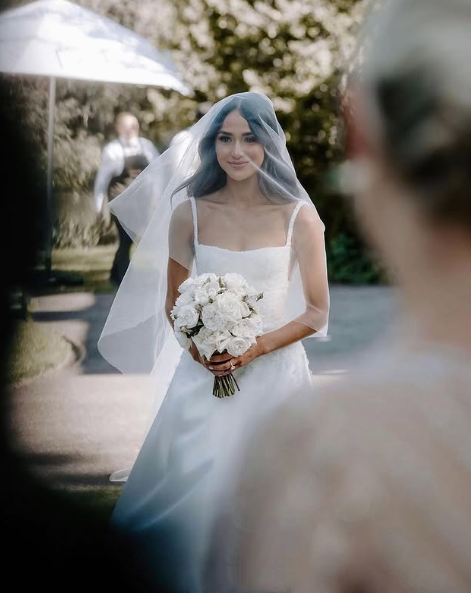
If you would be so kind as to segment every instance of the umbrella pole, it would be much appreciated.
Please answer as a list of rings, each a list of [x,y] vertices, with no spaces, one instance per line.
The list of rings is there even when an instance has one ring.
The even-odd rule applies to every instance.
[[[47,162],[47,199],[46,222],[46,276],[48,279],[51,275],[52,263],[52,237],[53,215],[52,193],[53,185],[53,154],[54,136],[55,114],[56,92],[56,78],[51,76],[49,88],[49,106],[48,129]]]

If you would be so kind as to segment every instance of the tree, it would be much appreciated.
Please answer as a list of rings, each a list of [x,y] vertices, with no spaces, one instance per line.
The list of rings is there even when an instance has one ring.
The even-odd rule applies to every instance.
[[[231,93],[252,90],[264,92],[272,99],[281,124],[286,133],[289,149],[301,182],[312,198],[326,224],[326,235],[329,243],[340,231],[353,232],[349,213],[342,199],[329,183],[331,169],[342,160],[343,154],[341,125],[338,115],[338,94],[339,82],[354,48],[357,31],[367,0],[279,0],[176,0],[176,31],[174,49],[176,60],[186,64],[187,80],[196,90],[201,99],[215,101]]]
[[[355,234],[349,210],[330,182],[332,171],[343,158],[342,129],[338,112],[338,95],[339,81],[354,47],[356,30],[369,0],[276,0],[104,0],[78,0],[79,4],[111,18],[142,35],[160,49],[169,48],[187,83],[196,91],[193,98],[183,98],[176,93],[150,88],[61,80],[58,85],[55,186],[84,192],[89,191],[99,160],[100,147],[113,132],[113,120],[116,112],[124,108],[135,112],[140,120],[143,132],[164,149],[174,133],[192,123],[197,102],[214,102],[231,93],[252,90],[264,92],[272,99],[301,182],[309,193],[325,222],[328,246],[342,232],[348,237]],[[45,138],[46,88],[43,81],[26,80],[23,99],[34,133]]]

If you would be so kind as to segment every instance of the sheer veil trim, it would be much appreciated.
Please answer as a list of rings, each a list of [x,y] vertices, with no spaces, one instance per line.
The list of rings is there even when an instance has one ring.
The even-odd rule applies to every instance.
[[[302,201],[295,206],[295,207],[292,214],[290,219],[288,231],[287,236],[286,246],[291,246],[294,227],[295,222],[300,209],[304,205]]]

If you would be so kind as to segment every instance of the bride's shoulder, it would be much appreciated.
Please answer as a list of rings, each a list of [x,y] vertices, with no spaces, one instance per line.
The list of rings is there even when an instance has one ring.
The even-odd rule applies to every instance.
[[[172,212],[170,224],[171,229],[176,230],[184,231],[186,229],[192,231],[193,225],[193,221],[192,208],[190,199],[186,199],[180,204],[175,207]]]
[[[302,201],[295,205],[293,209],[293,213],[298,207],[298,211],[296,217],[296,222],[298,226],[302,225],[306,225],[310,226],[322,224],[322,222],[316,209],[313,204],[306,202]]]
[[[217,190],[217,191],[210,194],[203,195],[197,198],[199,204],[208,205],[208,206],[221,204],[224,202],[223,201],[220,190]]]
[[[322,242],[324,239],[325,226],[320,217],[315,207],[306,202],[301,202],[301,206],[299,206],[296,212],[296,205],[293,210],[293,215],[296,217],[292,223],[293,231],[293,244],[295,247],[299,241],[301,245],[305,245],[305,241],[318,241]]]

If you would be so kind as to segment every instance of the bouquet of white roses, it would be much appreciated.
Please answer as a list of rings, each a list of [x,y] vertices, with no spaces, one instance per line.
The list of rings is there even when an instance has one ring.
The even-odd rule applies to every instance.
[[[171,313],[176,337],[182,347],[189,349],[193,340],[200,354],[208,359],[215,353],[227,352],[235,357],[242,356],[256,341],[256,337],[262,334],[262,319],[257,307],[257,302],[263,297],[263,293],[257,293],[240,274],[228,273],[223,276],[207,273],[194,278],[190,278],[181,284],[178,290],[180,294]],[[213,395],[220,398],[233,395],[239,388],[232,373],[225,376],[215,376]]]

